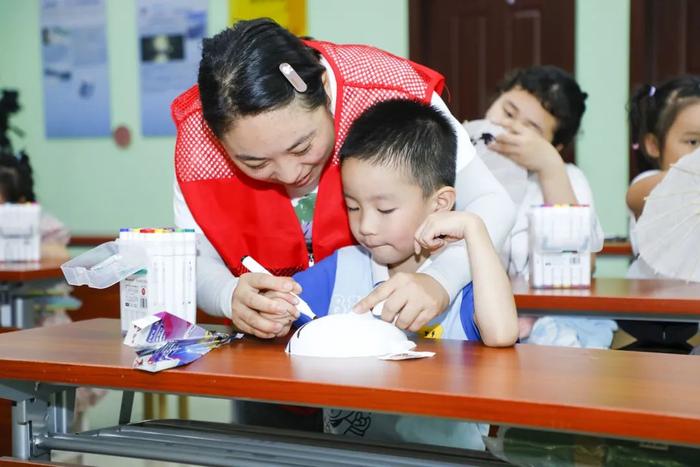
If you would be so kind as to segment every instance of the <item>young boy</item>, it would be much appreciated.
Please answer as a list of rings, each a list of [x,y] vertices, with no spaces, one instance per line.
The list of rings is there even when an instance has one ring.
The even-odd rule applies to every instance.
[[[318,316],[334,313],[350,313],[353,305],[380,283],[395,275],[417,272],[448,242],[465,240],[469,255],[473,279],[453,301],[447,311],[435,318],[417,333],[424,337],[482,341],[488,346],[511,346],[517,339],[517,315],[509,281],[482,221],[474,214],[452,211],[455,201],[455,173],[456,137],[447,120],[438,110],[422,103],[406,100],[393,100],[377,104],[367,110],[352,126],[340,152],[342,182],[351,231],[358,245],[342,248],[313,267],[294,276],[303,289],[301,296]],[[425,442],[483,449],[480,428],[473,424],[453,421],[349,411],[331,410],[325,417],[326,431],[393,441]],[[402,311],[409,310],[412,303],[386,305],[399,313],[382,312],[382,319],[400,321]],[[294,324],[302,324],[307,318],[301,317]]]

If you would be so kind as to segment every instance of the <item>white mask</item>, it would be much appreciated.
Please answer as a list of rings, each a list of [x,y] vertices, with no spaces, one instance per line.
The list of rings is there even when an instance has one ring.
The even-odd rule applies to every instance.
[[[408,339],[405,333],[392,324],[376,318],[370,313],[357,314],[352,312],[342,314],[333,314],[312,320],[297,330],[287,344],[286,352],[292,355],[337,358],[360,357],[377,357],[389,354],[406,352],[414,348],[416,344]]]

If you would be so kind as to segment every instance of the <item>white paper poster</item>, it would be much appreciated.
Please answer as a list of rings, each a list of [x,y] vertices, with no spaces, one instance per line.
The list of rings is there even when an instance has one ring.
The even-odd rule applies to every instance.
[[[46,138],[110,136],[110,96],[109,89],[105,7],[104,0],[41,0],[41,35]]]
[[[170,104],[176,96],[196,83],[198,68],[201,55],[201,42],[206,33],[207,25],[207,0],[139,0],[137,4],[140,64],[141,112],[142,130],[143,136],[169,136],[175,134],[175,128],[170,115]]]

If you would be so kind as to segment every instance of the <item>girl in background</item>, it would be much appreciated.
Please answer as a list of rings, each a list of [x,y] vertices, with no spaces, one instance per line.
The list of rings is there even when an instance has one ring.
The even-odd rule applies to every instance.
[[[79,308],[82,303],[70,295],[72,288],[63,281],[48,280],[38,283],[32,283],[32,287],[20,292],[31,297],[37,317],[36,323],[40,326],[52,326],[72,322],[65,310]],[[33,173],[28,156],[24,152],[20,152],[19,158],[7,152],[0,155],[0,203],[15,203],[36,202],[34,187]],[[57,219],[42,209],[39,227],[41,238],[41,259],[69,259],[67,246],[70,238],[69,230]],[[71,429],[82,431],[88,428],[85,413],[89,407],[94,406],[106,393],[105,389],[77,388],[75,416]]]
[[[510,276],[526,275],[528,271],[528,212],[531,206],[545,204],[578,204],[589,205],[595,214],[592,191],[585,175],[578,167],[563,160],[560,154],[573,140],[578,131],[585,108],[586,95],[571,75],[556,66],[534,66],[524,69],[516,70],[507,76],[498,88],[499,95],[487,111],[485,119],[507,130],[498,136],[486,147],[507,157],[528,171],[527,185],[523,198],[518,201],[516,221],[503,251]],[[521,342],[582,347],[610,347],[616,324],[612,320],[560,317],[520,317],[519,321]],[[594,215],[590,248],[595,252],[602,249],[604,237],[598,218]]]
[[[650,85],[642,86],[631,98],[629,108],[630,127],[636,153],[654,168],[641,173],[633,179],[626,195],[626,201],[630,211],[630,238],[635,259],[627,274],[628,278],[651,278],[660,277],[638,254],[635,231],[636,221],[643,213],[646,197],[664,179],[671,165],[700,146],[700,76],[683,76],[670,79],[657,87]],[[674,350],[685,353],[691,348],[686,341],[697,332],[697,324],[637,321],[620,322],[623,329],[638,340],[626,348],[649,350],[659,349],[667,351]]]
[[[5,153],[0,156],[0,203],[14,203],[37,202],[33,186],[33,174],[27,153],[20,152],[19,157]],[[68,252],[67,247],[70,237],[68,229],[56,218],[42,210],[40,221],[41,247],[41,259],[49,258],[68,259]]]

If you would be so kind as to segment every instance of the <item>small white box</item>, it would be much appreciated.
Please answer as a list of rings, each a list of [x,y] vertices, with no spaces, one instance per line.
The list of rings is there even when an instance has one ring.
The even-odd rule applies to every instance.
[[[40,261],[40,246],[41,240],[40,225],[41,207],[35,203],[24,203],[16,204],[3,202],[0,206],[0,261]]]
[[[528,213],[529,219],[529,276],[531,286],[537,288],[590,288],[591,276],[591,240],[593,225],[591,206],[579,205],[547,205],[545,206],[533,206]]]

